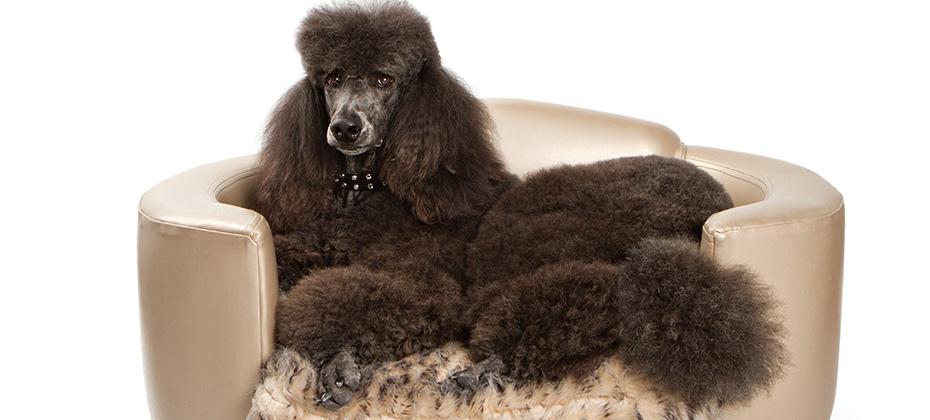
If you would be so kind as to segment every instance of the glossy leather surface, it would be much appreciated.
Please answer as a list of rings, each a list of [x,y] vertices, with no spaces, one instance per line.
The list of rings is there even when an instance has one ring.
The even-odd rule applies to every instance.
[[[842,288],[845,214],[842,196],[833,187],[811,171],[780,161],[764,157],[709,148],[688,146],[686,158],[711,173],[733,193],[738,207],[712,215],[704,225],[702,249],[722,263],[747,265],[775,291],[782,304],[782,310],[789,335],[786,340],[792,359],[786,377],[777,384],[768,397],[756,399],[747,407],[728,410],[727,419],[763,420],[770,419],[828,419],[832,410],[837,376]]]
[[[273,245],[267,222],[253,211],[220,203],[220,197],[230,200],[250,195],[246,190],[255,190],[251,175],[252,157],[246,157],[203,166],[180,174],[163,182],[144,195],[140,203],[138,234],[139,285],[144,369],[150,411],[153,419],[221,419],[244,418],[249,408],[249,397],[257,380],[262,361],[273,352],[274,309],[277,301],[277,281]]]

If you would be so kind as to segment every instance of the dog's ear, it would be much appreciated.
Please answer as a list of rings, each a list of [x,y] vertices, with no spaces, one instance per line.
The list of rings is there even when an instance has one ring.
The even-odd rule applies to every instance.
[[[471,216],[483,214],[496,198],[503,183],[510,179],[491,140],[492,124],[485,108],[460,82],[437,63],[427,61],[413,82],[406,89],[397,110],[384,144],[385,158],[381,166],[382,177],[394,193],[411,205],[413,213],[426,223],[446,222],[461,216]]]
[[[275,107],[265,130],[263,147],[260,157],[260,175],[256,198],[258,211],[268,220],[274,232],[280,232],[306,222],[319,215],[331,202],[333,194],[332,177],[338,169],[339,152],[327,145],[325,135],[328,125],[328,116],[325,110],[325,100],[321,90],[313,85],[309,78],[305,77],[288,91]]]

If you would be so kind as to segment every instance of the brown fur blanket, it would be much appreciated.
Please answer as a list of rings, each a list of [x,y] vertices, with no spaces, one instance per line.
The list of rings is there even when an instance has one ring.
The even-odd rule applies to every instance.
[[[551,419],[710,420],[719,418],[719,411],[714,406],[692,407],[658,391],[642,378],[628,372],[616,358],[607,359],[586,379],[515,386],[512,382],[484,388],[471,395],[442,394],[439,388],[440,381],[471,363],[464,348],[454,343],[440,348],[415,354],[399,361],[369,366],[363,374],[364,381],[359,390],[347,405],[337,410],[327,410],[315,402],[318,381],[316,368],[291,349],[279,349],[265,365],[260,382],[253,396],[249,420],[386,419]]]

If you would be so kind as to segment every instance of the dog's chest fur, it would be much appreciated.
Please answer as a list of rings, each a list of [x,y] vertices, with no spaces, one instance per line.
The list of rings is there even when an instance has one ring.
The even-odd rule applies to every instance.
[[[464,260],[466,240],[475,234],[479,218],[463,218],[448,224],[426,224],[415,217],[404,202],[386,190],[372,193],[355,203],[348,203],[344,208],[337,202],[335,210],[289,232],[276,235],[275,243],[279,261],[295,261],[295,266],[279,265],[279,281],[287,288],[310,270],[359,264],[373,269],[386,270],[407,270],[403,263],[415,255],[419,261],[428,261],[429,265],[459,279],[464,271]]]

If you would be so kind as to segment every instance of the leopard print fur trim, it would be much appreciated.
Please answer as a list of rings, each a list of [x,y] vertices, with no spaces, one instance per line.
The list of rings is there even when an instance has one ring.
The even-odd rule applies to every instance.
[[[719,410],[713,407],[690,407],[656,391],[644,380],[628,373],[618,361],[611,359],[603,362],[591,376],[581,381],[568,380],[560,382],[517,387],[510,383],[486,387],[470,396],[457,396],[451,393],[439,393],[439,383],[451,374],[470,364],[466,352],[460,344],[450,344],[445,347],[413,355],[399,361],[363,368],[363,383],[347,405],[335,411],[328,410],[317,404],[317,369],[291,349],[279,349],[265,364],[260,381],[252,398],[252,407],[247,420],[311,420],[334,419],[342,420],[369,419],[399,420],[414,419],[492,419],[497,420],[528,419],[720,420]]]

